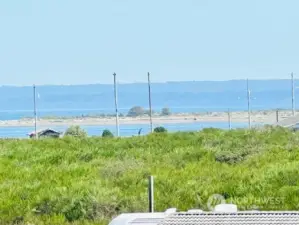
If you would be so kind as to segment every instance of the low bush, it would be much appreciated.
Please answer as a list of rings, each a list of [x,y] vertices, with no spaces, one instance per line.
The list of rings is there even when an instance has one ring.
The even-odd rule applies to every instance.
[[[161,126],[159,127],[154,128],[154,132],[157,133],[166,133],[167,131],[167,129]]]
[[[87,132],[81,128],[81,127],[77,125],[72,125],[74,126],[70,126],[66,131],[64,135],[66,136],[81,137],[87,137]]]
[[[109,130],[107,129],[105,129],[102,133],[102,137],[114,137],[113,133]]]
[[[148,201],[147,194],[148,176],[153,175],[155,179],[155,211],[163,211],[170,207],[176,207],[180,210],[187,210],[191,208],[200,208],[207,211],[207,201],[212,194],[221,194],[229,202],[237,204],[239,210],[249,210],[258,208],[260,210],[299,210],[299,171],[299,133],[293,133],[286,129],[280,128],[272,128],[263,130],[250,130],[242,129],[227,131],[216,129],[208,129],[198,132],[185,132],[169,133],[114,139],[97,137],[30,140],[0,140],[0,224],[24,224],[71,225],[82,224],[91,225],[106,224],[116,215],[126,212],[147,212]]]

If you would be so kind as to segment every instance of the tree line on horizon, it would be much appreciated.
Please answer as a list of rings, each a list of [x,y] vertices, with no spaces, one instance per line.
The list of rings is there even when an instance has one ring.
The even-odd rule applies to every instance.
[[[111,113],[105,114],[106,113],[102,113],[98,114],[89,114],[85,115],[83,114],[79,116],[80,115],[72,116],[43,116],[39,118],[46,119],[61,119],[80,118],[88,118],[92,117],[96,118],[111,117],[115,117],[115,114]],[[124,116],[131,117],[135,117],[147,115],[150,115],[150,110],[148,110],[141,106],[133,106],[128,112],[127,114],[121,113],[119,113],[118,117],[126,117]],[[152,109],[152,113],[153,115],[168,116],[172,114],[171,110],[167,107],[163,107],[160,112],[154,111]],[[31,119],[34,117],[24,117],[21,119]]]

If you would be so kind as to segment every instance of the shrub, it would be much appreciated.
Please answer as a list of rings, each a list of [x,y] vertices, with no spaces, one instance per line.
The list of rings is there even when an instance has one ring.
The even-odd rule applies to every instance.
[[[97,202],[94,196],[88,195],[81,193],[82,196],[75,196],[72,198],[68,197],[62,197],[54,199],[42,199],[40,203],[39,201],[33,211],[36,215],[41,215],[52,216],[61,213],[68,222],[72,222],[84,219],[93,221],[94,220],[101,219],[105,214],[107,217],[111,217],[117,215],[119,210],[119,206],[114,203],[105,203]]]
[[[150,110],[146,110],[145,109],[144,114],[150,116]],[[152,115],[156,114],[155,113],[154,109],[153,111],[152,109]]]
[[[234,164],[239,162],[243,160],[244,160],[244,156],[242,156],[239,152],[235,153],[230,151],[220,151],[215,153],[215,160],[219,162],[231,164]]]
[[[70,126],[67,130],[66,129],[65,136],[85,137],[87,137],[87,132],[80,127],[81,126],[75,125]]]
[[[127,116],[132,117],[134,117],[144,115],[145,112],[143,108],[139,106],[135,106],[131,108],[128,113]]]
[[[154,130],[155,133],[166,133],[167,131],[167,129],[161,126],[160,127],[156,127]]]
[[[168,108],[163,108],[161,114],[162,116],[166,116],[171,115],[170,109]]]
[[[80,224],[91,225],[108,224],[114,216],[126,212],[147,212],[147,194],[146,190],[149,174],[155,176],[156,198],[159,199],[156,210],[160,212],[171,205],[184,210],[194,207],[208,210],[207,205],[210,196],[216,193],[222,194],[226,201],[238,205],[239,210],[299,210],[299,181],[298,177],[299,157],[299,133],[293,133],[285,129],[276,127],[270,130],[260,130],[234,129],[229,131],[213,129],[207,129],[198,132],[156,133],[139,137],[117,138],[78,138],[50,139],[39,142],[28,140],[0,140],[0,185],[1,189],[0,196],[1,202],[0,206],[1,224],[43,224],[76,225]]]
[[[114,137],[114,136],[110,130],[106,129],[105,129],[102,134],[102,137]]]

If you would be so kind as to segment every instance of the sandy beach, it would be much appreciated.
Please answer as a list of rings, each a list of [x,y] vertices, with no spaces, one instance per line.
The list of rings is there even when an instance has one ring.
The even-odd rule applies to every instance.
[[[215,112],[213,113],[204,113],[192,114],[188,113],[184,114],[175,114],[166,116],[153,115],[153,124],[157,125],[164,124],[173,124],[203,122],[222,122],[229,121],[229,117],[227,112]],[[38,125],[43,127],[48,126],[60,126],[81,125],[85,126],[96,125],[111,125],[115,124],[115,117],[106,117],[100,118],[86,117],[81,118],[57,119],[44,119],[42,118],[38,119]],[[256,123],[272,124],[276,122],[277,118],[276,111],[261,111],[257,112],[251,112],[251,122]],[[4,120],[0,121],[0,127],[29,127],[34,125],[34,119],[21,119],[19,120]],[[143,116],[134,118],[130,117],[119,117],[119,124],[130,124],[134,125],[139,124],[149,124],[149,116]],[[248,112],[244,111],[242,112],[230,112],[230,118],[232,123],[237,122],[248,122]],[[289,111],[280,111],[278,114],[278,119],[279,121],[291,116],[293,112]]]

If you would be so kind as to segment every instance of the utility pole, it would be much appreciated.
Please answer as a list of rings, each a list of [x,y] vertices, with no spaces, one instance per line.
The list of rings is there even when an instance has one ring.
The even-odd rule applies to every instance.
[[[249,82],[247,78],[247,94],[248,110],[248,126],[250,130],[251,126],[251,111],[250,104],[251,96],[251,92],[249,88]]]
[[[292,87],[292,113],[294,117],[295,115],[295,93],[294,78],[293,73],[291,73]]]
[[[228,120],[229,130],[231,130],[231,116],[230,109],[228,109]]]
[[[149,212],[152,213],[154,212],[154,180],[153,176],[149,176],[148,189],[149,206]]]
[[[37,117],[36,102],[36,87],[34,83],[33,88],[33,99],[34,103],[33,101],[34,105],[34,120],[35,120],[34,122],[35,126],[34,124],[35,128],[35,139],[38,139],[37,126]]]
[[[117,92],[116,77],[116,73],[113,74],[114,78],[114,96],[115,104],[116,120],[116,125],[117,137],[119,137],[119,123],[118,119],[119,121],[118,114],[118,105],[117,96]]]
[[[151,133],[153,132],[153,128],[152,117],[152,110],[151,95],[151,87],[150,78],[150,74],[148,71],[148,86],[149,102],[149,108],[150,124],[150,129]]]

